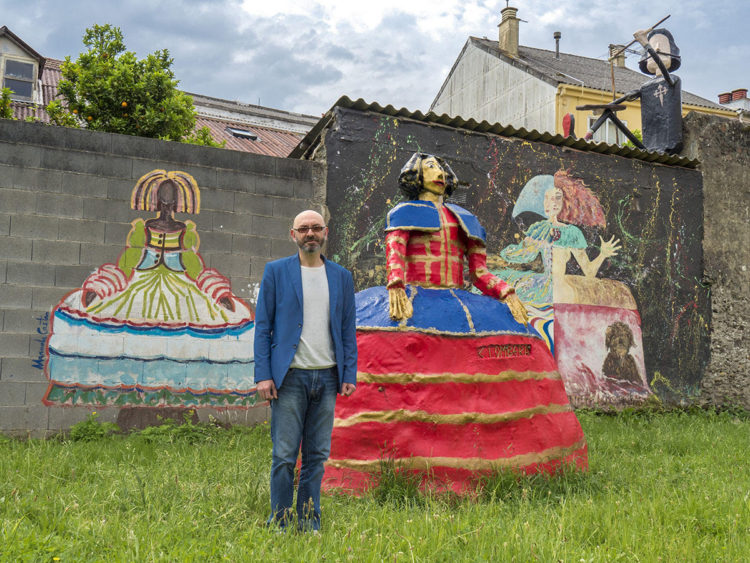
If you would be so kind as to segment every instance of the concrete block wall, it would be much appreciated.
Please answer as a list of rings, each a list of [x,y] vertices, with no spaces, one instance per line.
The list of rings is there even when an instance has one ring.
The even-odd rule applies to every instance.
[[[735,119],[728,119],[691,112],[684,121],[685,148],[683,154],[700,160],[705,194],[704,217],[704,233],[705,283],[710,284],[712,296],[712,312],[711,355],[701,389],[704,404],[720,406],[739,406],[750,410],[750,323],[745,313],[750,287],[750,188],[750,127]]]
[[[182,170],[194,176],[201,190],[201,214],[190,216],[178,214],[178,218],[194,220],[200,239],[200,253],[206,263],[230,278],[235,295],[251,301],[266,262],[294,252],[287,233],[294,215],[309,207],[319,208],[323,199],[312,183],[315,163],[170,142],[0,119],[0,433],[45,435],[65,429],[90,413],[89,408],[44,407],[41,400],[47,385],[43,370],[44,346],[50,312],[67,292],[80,287],[85,278],[101,264],[115,263],[126,242],[131,220],[151,214],[130,210],[130,193],[139,177],[153,169]],[[211,414],[232,423],[250,423],[267,417],[265,406],[254,409],[217,412],[200,409],[201,418]],[[115,420],[117,408],[100,409],[102,419]]]

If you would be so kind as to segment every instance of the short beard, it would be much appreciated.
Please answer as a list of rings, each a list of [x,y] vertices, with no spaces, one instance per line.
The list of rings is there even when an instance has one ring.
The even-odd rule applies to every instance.
[[[322,243],[318,242],[317,238],[312,240],[299,242],[298,241],[298,246],[302,251],[302,252],[311,254],[316,253],[320,251],[322,247]],[[307,246],[307,243],[315,243],[315,246]]]

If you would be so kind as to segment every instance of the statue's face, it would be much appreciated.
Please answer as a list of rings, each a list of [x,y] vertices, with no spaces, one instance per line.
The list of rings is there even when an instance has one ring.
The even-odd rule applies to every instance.
[[[662,34],[655,34],[649,39],[649,43],[658,54],[667,69],[671,68],[671,54],[670,43],[668,37]],[[661,72],[653,58],[649,58],[646,64],[649,71],[660,76]]]
[[[555,218],[562,211],[563,203],[563,193],[561,189],[557,188],[552,188],[545,193],[544,202],[544,211],[548,218]]]
[[[430,157],[423,160],[421,164],[422,168],[423,184],[423,189],[437,195],[443,195],[445,191],[445,172],[435,157]]]

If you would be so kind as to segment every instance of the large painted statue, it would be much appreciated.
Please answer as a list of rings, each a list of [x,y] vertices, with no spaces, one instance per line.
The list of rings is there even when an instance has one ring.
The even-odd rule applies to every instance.
[[[600,236],[598,253],[589,259],[588,246],[581,227],[606,228],[605,214],[597,197],[581,180],[564,169],[552,175],[538,175],[529,180],[519,195],[513,210],[514,220],[525,214],[544,218],[531,224],[520,242],[506,246],[497,257],[489,257],[491,272],[509,283],[516,291],[527,308],[531,323],[545,339],[555,357],[569,395],[575,404],[584,405],[615,403],[640,402],[651,394],[646,381],[640,322],[637,306],[628,287],[620,281],[597,277],[605,260],[618,255],[621,243],[613,237],[607,240]],[[567,274],[567,267],[572,257],[584,275]]]
[[[194,222],[175,220],[174,213],[200,213],[200,192],[194,179],[186,172],[155,170],[141,177],[132,192],[131,207],[136,210],[155,211],[159,215],[147,220],[135,219],[117,264],[104,264],[86,279],[82,287],[65,296],[54,310],[47,346],[48,357],[46,371],[50,384],[44,399],[45,404],[143,406],[246,406],[254,404],[253,361],[253,314],[249,307],[232,293],[229,280],[214,269],[206,268],[198,251],[199,239]]]
[[[572,410],[553,358],[543,339],[528,324],[524,308],[512,287],[486,270],[485,232],[473,213],[443,200],[451,195],[457,177],[442,158],[417,152],[401,170],[399,185],[409,201],[402,202],[389,212],[386,227],[387,287],[374,287],[357,293],[358,393],[337,403],[331,450],[324,485],[361,491],[372,484],[371,477],[386,457],[405,469],[417,472],[437,486],[462,491],[474,486],[479,475],[503,468],[517,468],[528,472],[556,470],[563,462],[587,467],[587,448],[581,427]],[[483,295],[464,290],[463,272],[466,264],[473,284]]]

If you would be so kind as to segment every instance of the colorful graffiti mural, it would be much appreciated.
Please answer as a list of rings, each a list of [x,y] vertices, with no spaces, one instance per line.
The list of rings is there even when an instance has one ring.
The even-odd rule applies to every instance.
[[[82,287],[67,294],[53,310],[47,342],[46,374],[50,383],[43,402],[50,405],[185,406],[247,407],[255,403],[253,351],[254,316],[249,306],[233,294],[229,280],[216,270],[206,267],[198,251],[200,242],[195,222],[175,220],[174,213],[198,214],[200,210],[200,191],[193,177],[183,171],[155,170],[140,178],[132,192],[131,207],[136,210],[157,212],[156,218],[134,220],[124,248],[116,264],[104,264],[85,280]]]
[[[386,283],[384,233],[386,211],[402,200],[394,188],[401,163],[415,151],[433,152],[447,159],[461,180],[450,200],[474,211],[487,232],[487,260],[492,272],[506,271],[507,279],[519,285],[518,293],[528,301],[534,322],[543,334],[546,320],[550,349],[554,343],[559,370],[576,374],[570,385],[571,401],[577,405],[638,403],[653,395],[675,403],[697,394],[708,357],[709,291],[702,283],[702,199],[700,171],[648,162],[434,125],[414,119],[403,119],[376,112],[337,107],[335,128],[326,133],[328,203],[335,228],[327,252],[353,271],[358,290]],[[563,172],[562,201],[549,201],[547,205],[578,206],[580,217],[568,218],[560,210],[554,228],[544,208],[544,195]]]
[[[525,311],[513,288],[487,271],[484,228],[470,211],[443,200],[451,195],[458,180],[446,161],[418,152],[411,157],[399,175],[399,184],[407,200],[389,210],[386,223],[387,285],[368,288],[357,294],[358,392],[350,398],[337,402],[330,456],[324,481],[325,486],[359,490],[368,488],[385,454],[403,468],[419,474],[429,485],[463,492],[475,490],[479,476],[504,466],[528,472],[555,471],[562,463],[587,468],[587,444],[547,344],[527,322]],[[464,290],[464,265],[469,268],[468,280],[481,294]]]

